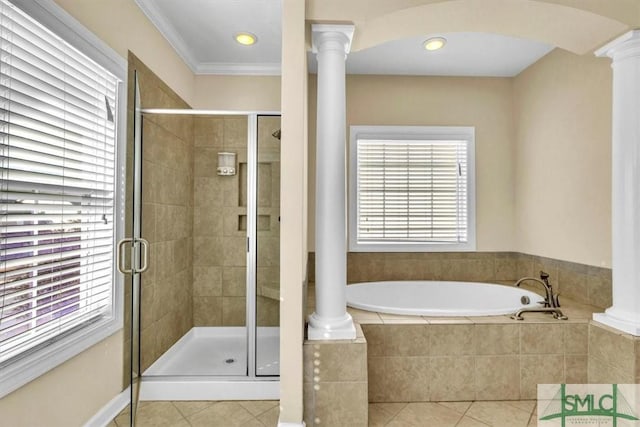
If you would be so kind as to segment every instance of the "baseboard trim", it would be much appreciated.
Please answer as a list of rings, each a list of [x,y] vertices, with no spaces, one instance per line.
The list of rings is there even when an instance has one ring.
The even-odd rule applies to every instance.
[[[84,427],[105,427],[129,404],[130,396],[130,387],[127,387],[126,389],[116,396],[104,406],[90,419],[84,424]]]

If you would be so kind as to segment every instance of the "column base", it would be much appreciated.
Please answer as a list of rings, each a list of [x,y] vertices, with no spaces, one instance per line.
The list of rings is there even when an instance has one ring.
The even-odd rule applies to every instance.
[[[351,340],[356,338],[356,330],[351,315],[347,313],[342,317],[338,318],[323,318],[315,312],[309,316],[308,335],[308,340]]]
[[[277,427],[305,427],[306,425],[304,421],[300,422],[301,423],[293,422],[295,423],[289,422],[285,422],[278,420],[278,422]]]
[[[635,313],[631,316],[624,316],[625,312],[620,313],[620,312],[611,307],[603,313],[593,313],[593,320],[626,333],[630,334],[637,337],[640,337],[640,317]]]

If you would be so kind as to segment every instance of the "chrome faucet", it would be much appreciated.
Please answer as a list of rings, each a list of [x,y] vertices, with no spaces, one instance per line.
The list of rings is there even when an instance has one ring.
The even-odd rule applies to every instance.
[[[518,320],[523,320],[522,313],[527,312],[547,312],[552,314],[555,319],[562,320],[567,320],[567,318],[560,309],[559,296],[553,293],[552,285],[549,282],[549,274],[543,271],[540,271],[540,279],[533,277],[525,277],[518,280],[515,284],[516,287],[520,287],[523,282],[529,281],[533,281],[542,285],[545,291],[545,299],[542,307],[538,307],[524,308],[517,311],[511,318]]]

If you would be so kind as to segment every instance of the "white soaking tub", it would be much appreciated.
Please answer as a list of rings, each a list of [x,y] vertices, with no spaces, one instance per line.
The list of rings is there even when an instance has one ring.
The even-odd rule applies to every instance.
[[[346,293],[348,306],[358,309],[383,313],[406,315],[450,317],[448,316],[483,316],[511,314],[524,307],[540,307],[539,302],[544,301],[540,295],[517,287],[494,284],[470,282],[435,281],[384,281],[359,283],[347,286]]]

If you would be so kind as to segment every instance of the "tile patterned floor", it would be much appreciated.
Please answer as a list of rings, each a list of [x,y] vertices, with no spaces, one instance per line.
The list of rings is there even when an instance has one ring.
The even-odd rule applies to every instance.
[[[398,403],[369,403],[369,427],[487,427],[533,427],[537,426],[535,401],[497,401]],[[139,427],[228,427],[240,426],[255,427],[273,427],[277,425],[279,409],[277,401],[233,401],[163,402],[140,402],[137,420]],[[126,408],[108,427],[128,427],[129,412]]]
[[[277,425],[279,412],[278,401],[146,401],[140,403],[136,420],[138,427],[254,427],[273,427]],[[110,427],[124,427],[129,426],[129,410],[126,409],[107,426]]]
[[[369,404],[369,427],[376,427],[387,426],[392,427],[482,427],[490,426],[495,427],[533,427],[537,425],[535,410],[535,401],[526,401],[487,401],[465,402],[453,402],[393,403],[377,403]]]

